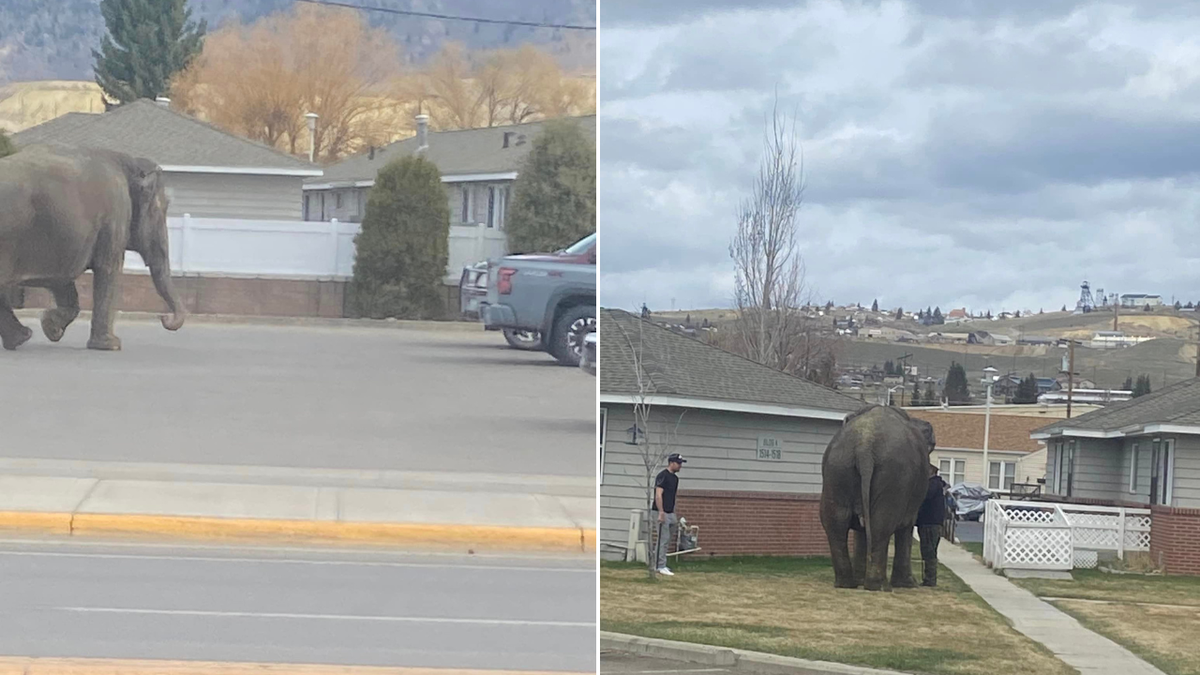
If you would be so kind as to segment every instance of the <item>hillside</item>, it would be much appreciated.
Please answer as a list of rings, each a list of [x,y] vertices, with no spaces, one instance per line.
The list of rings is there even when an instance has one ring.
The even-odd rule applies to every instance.
[[[105,31],[98,0],[5,0],[0,3],[0,83],[36,80],[92,80],[92,49],[97,48]],[[510,47],[529,42],[547,47],[566,69],[595,69],[595,34],[591,31],[546,29],[410,17],[367,11],[370,23],[388,30],[396,39],[410,62],[421,63],[447,40],[465,43],[471,49]],[[354,0],[353,4],[456,15],[538,22],[595,25],[596,0]],[[276,11],[290,8],[296,0],[190,0],[193,17],[207,20],[211,29],[235,17],[247,23]]]

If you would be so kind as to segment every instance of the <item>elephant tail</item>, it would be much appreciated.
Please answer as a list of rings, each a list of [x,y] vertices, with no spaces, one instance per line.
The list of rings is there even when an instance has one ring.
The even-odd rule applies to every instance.
[[[866,457],[859,463],[861,502],[862,513],[861,518],[862,524],[865,534],[867,549],[867,559],[870,560],[870,555],[874,545],[870,523],[871,505],[871,486],[873,474],[873,457],[867,452]]]

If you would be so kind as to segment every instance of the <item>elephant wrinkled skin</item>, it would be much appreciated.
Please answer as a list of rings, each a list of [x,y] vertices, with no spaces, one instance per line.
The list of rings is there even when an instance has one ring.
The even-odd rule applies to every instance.
[[[862,584],[867,590],[883,590],[885,585],[889,541],[895,536],[895,555],[890,587],[914,587],[910,556],[916,516],[927,491],[929,456],[935,444],[933,428],[927,421],[913,419],[899,408],[875,406],[850,416],[826,448],[822,463],[823,485],[820,506],[820,519],[828,537],[835,574],[835,585],[840,588],[855,588]],[[855,553],[852,561],[848,549],[849,531],[855,531]]]
[[[7,299],[8,291],[19,286],[48,288],[57,306],[44,312],[40,322],[45,336],[56,343],[80,311],[76,281],[87,269],[93,272],[93,311],[89,349],[120,350],[120,342],[112,330],[126,250],[139,252],[149,269],[156,289],[171,314],[162,316],[163,327],[173,331],[182,327],[186,312],[171,283],[166,217],[167,203],[161,169],[152,161],[105,150],[32,147],[0,160],[0,265],[0,341],[5,349],[13,350],[31,338],[32,332],[18,321]]]

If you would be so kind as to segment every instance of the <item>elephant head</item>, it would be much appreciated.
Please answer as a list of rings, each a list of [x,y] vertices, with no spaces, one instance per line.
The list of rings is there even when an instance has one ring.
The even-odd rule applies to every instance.
[[[140,254],[148,267],[157,292],[167,305],[170,315],[162,317],[162,325],[173,332],[183,326],[187,311],[174,289],[171,277],[167,215],[168,202],[163,181],[161,168],[150,160],[136,159],[134,170],[130,172],[130,193],[133,210],[128,248]]]
[[[936,445],[936,440],[932,424],[927,421],[919,419],[910,419],[910,424],[919,431],[926,442],[928,446],[926,454],[932,453]]]

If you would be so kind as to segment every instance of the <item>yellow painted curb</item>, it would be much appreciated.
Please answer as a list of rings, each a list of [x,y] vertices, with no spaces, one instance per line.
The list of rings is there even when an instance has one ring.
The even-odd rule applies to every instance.
[[[520,671],[450,669],[388,667],[334,666],[298,664],[272,664],[108,659],[85,659],[0,657],[0,675],[214,675],[218,673],[222,675],[417,675],[568,675],[563,673]]]
[[[597,532],[593,529],[485,526],[464,525],[312,521],[169,516],[126,514],[80,514],[29,512],[0,512],[0,528],[35,530],[54,534],[77,535],[151,535],[195,539],[259,539],[387,545],[408,545],[463,548],[478,551],[595,552]]]

